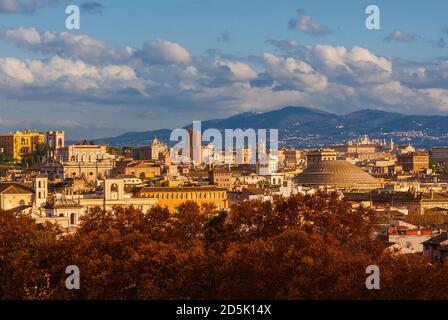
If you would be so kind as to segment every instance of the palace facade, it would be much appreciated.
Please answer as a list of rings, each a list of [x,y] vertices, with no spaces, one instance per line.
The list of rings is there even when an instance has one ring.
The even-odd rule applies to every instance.
[[[36,131],[24,130],[26,131],[17,131],[14,133],[4,134],[0,134],[0,150],[2,150],[4,155],[8,156],[12,158],[17,161],[19,161],[26,157],[30,156],[37,150],[39,146],[43,146],[45,142],[45,138],[44,134]]]
[[[137,188],[134,194],[137,197],[143,198],[156,199],[158,204],[163,207],[167,207],[173,213],[179,205],[188,201],[194,201],[200,206],[206,204],[213,204],[219,209],[227,209],[228,205],[227,190],[225,189],[213,187],[180,187],[176,188],[162,187],[158,187],[154,188],[150,187]]]

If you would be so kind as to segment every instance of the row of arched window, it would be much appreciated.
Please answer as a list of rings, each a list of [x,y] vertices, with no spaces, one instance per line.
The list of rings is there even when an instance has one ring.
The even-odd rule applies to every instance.
[[[164,200],[184,200],[205,199],[220,199],[225,198],[225,193],[223,192],[197,192],[191,193],[179,192],[172,192],[168,193],[148,193],[144,195],[145,197],[150,198],[154,198]]]
[[[70,161],[75,162],[94,162],[100,159],[101,158],[97,155],[93,154],[83,154],[79,155],[72,155],[70,159]]]

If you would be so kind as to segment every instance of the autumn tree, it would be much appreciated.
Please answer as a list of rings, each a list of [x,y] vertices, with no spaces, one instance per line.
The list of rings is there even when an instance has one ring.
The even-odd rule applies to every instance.
[[[373,237],[378,217],[370,210],[362,207],[354,209],[336,193],[320,193],[315,195],[297,195],[287,198],[277,197],[272,201],[249,201],[237,203],[229,210],[219,210],[211,205],[199,206],[194,202],[186,202],[170,213],[167,208],[156,206],[146,213],[133,207],[125,208],[119,207],[106,211],[100,208],[94,208],[84,215],[77,232],[66,234],[52,224],[38,225],[29,218],[0,212],[0,299],[324,299],[448,299],[443,289],[448,283],[447,266],[429,263],[423,257],[416,255],[402,255],[385,250],[384,244]],[[65,267],[76,264],[81,270],[81,289],[72,291],[65,289]],[[366,267],[370,265],[379,265],[381,272],[381,290],[366,290]]]

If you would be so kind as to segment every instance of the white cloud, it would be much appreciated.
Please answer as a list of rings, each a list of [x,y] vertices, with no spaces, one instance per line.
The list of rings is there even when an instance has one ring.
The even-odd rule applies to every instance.
[[[102,91],[113,90],[131,87],[138,90],[143,88],[142,84],[137,78],[133,69],[127,66],[121,65],[109,65],[102,67],[98,67],[87,64],[80,60],[73,60],[55,56],[47,62],[39,60],[27,60],[23,61],[15,58],[10,58],[0,59],[0,82],[2,86],[1,90],[5,93],[9,95],[18,90],[23,94],[32,93],[37,89],[39,90],[38,95],[46,95],[45,92],[51,96],[50,92],[54,92],[59,90],[59,94],[79,92],[87,96],[97,90]],[[93,92],[85,92],[88,90],[94,90]],[[13,92],[9,90],[14,88]]]
[[[374,83],[382,82],[390,78],[392,74],[392,62],[385,58],[377,56],[366,49],[356,46],[349,50],[344,47],[338,46],[335,47],[327,45],[315,45],[307,48],[308,50],[306,57],[315,68],[320,72],[328,76],[334,81],[353,84]]]
[[[18,85],[22,83],[26,83],[26,84],[34,82],[34,77],[32,73],[24,62],[18,59],[14,58],[0,58],[0,82],[4,86],[12,85],[14,86]]]
[[[0,29],[0,38],[10,42],[23,49],[33,52],[38,52],[47,56],[56,55],[78,59],[93,63],[122,63],[130,60],[134,54],[134,50],[128,47],[114,49],[108,47],[102,42],[85,35],[66,32],[54,32],[48,31],[40,33],[34,28],[19,27],[15,29]]]
[[[431,88],[440,88],[444,89],[448,88],[448,60],[442,60],[432,63],[419,63],[405,62],[395,69],[394,78],[409,86],[416,88],[422,88],[426,89]]]
[[[140,54],[141,58],[149,63],[158,64],[187,64],[191,62],[191,55],[187,50],[177,43],[161,39],[156,40],[151,42],[146,43],[143,48]]]
[[[16,29],[0,29],[0,38],[7,40],[13,43],[19,47],[23,48],[28,50],[40,45],[41,41],[40,35],[35,28],[30,28],[20,27]]]
[[[228,71],[230,75],[230,79],[234,81],[249,81],[253,79],[257,76],[257,72],[252,69],[251,67],[244,63],[225,60],[217,58],[214,62],[214,66],[217,68],[224,68]]]
[[[101,42],[84,35],[79,35],[66,32],[57,33],[59,32],[43,32],[42,41],[36,49],[45,54],[52,54],[68,56],[89,60],[93,60],[104,55],[107,50],[105,45]]]
[[[437,107],[440,111],[444,112],[448,112],[448,90],[446,89],[432,88],[428,89],[420,89],[419,91],[424,94],[425,94],[433,101],[433,105]]]
[[[364,108],[377,108],[409,112],[448,111],[448,61],[443,60],[430,63],[415,63],[390,59],[378,55],[364,48],[323,45],[302,46],[296,41],[267,41],[281,50],[277,54],[268,53],[247,57],[237,57],[213,51],[203,55],[192,55],[181,45],[170,41],[159,39],[146,43],[142,50],[128,48],[112,49],[102,42],[84,35],[60,32],[38,32],[33,28],[2,29],[0,37],[30,51],[42,53],[45,57],[37,59],[0,58],[0,95],[18,101],[29,100],[42,105],[62,101],[93,105],[100,111],[104,105],[118,113],[126,113],[134,108],[149,115],[152,109],[159,112],[172,111],[177,120],[194,115],[212,115],[218,112],[220,116],[244,110],[262,110],[289,105],[315,106],[330,111],[346,112]]]
[[[289,57],[286,58],[273,55],[265,52],[263,56],[265,61],[267,70],[273,78],[277,81],[279,86],[288,89],[294,88],[296,89],[308,91],[320,91],[325,89],[327,85],[327,78],[324,76],[318,73],[308,64],[302,61]]]
[[[392,63],[388,60],[382,57],[377,56],[366,49],[361,47],[355,46],[351,51],[347,52],[347,57],[349,62],[354,63],[371,63],[377,66],[381,69],[389,73],[393,72],[392,71]]]

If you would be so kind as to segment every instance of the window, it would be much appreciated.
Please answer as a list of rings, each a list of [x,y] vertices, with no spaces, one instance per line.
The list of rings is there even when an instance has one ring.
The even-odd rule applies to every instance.
[[[73,212],[70,216],[70,223],[71,225],[75,225],[76,221],[76,217],[74,213]]]

